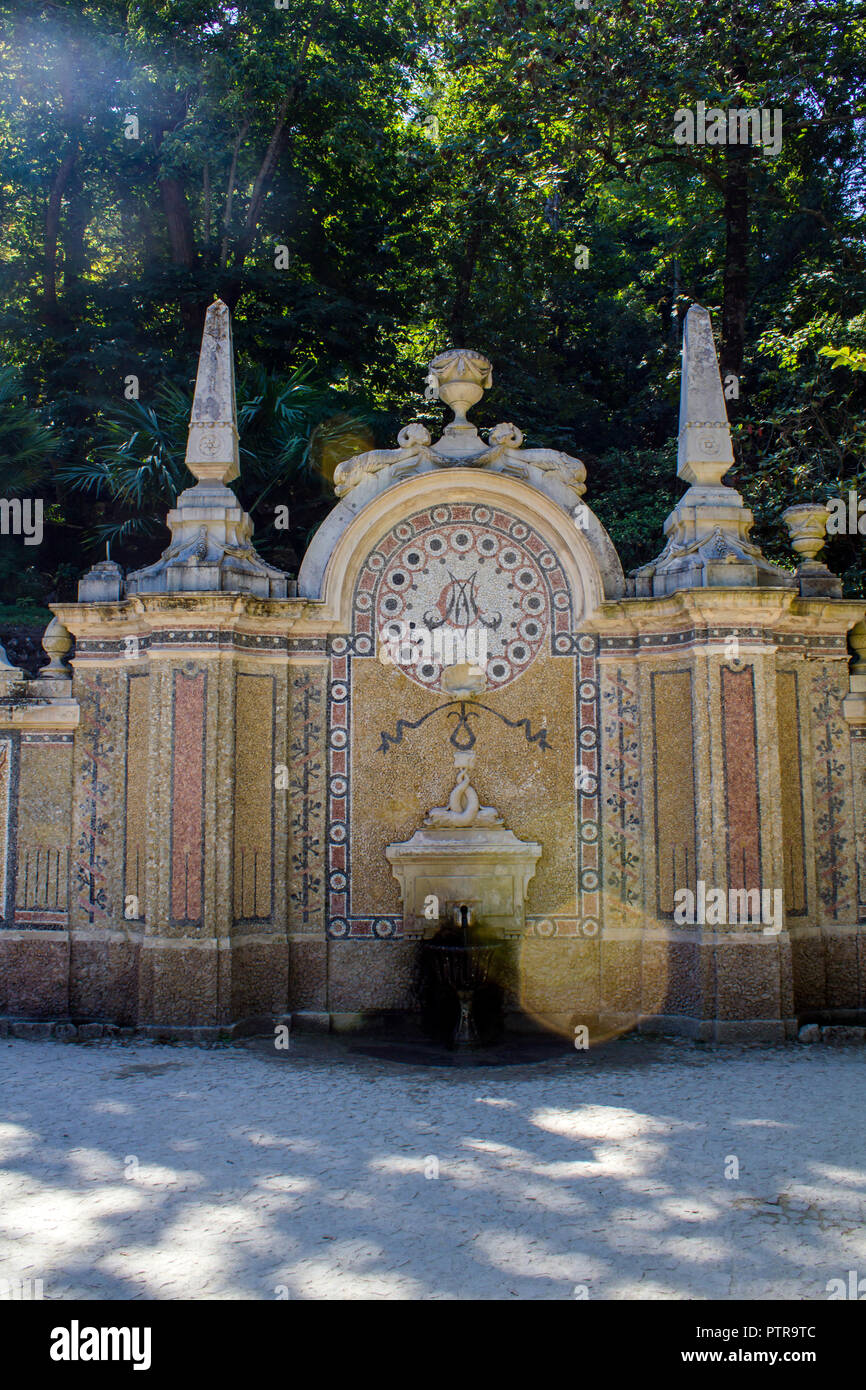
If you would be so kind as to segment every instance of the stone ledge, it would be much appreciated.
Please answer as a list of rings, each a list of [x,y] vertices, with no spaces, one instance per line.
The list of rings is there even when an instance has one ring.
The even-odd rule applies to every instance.
[[[831,1045],[838,1045],[861,1044],[866,1043],[866,1026],[851,1024],[839,1024],[821,1025],[814,1022],[801,1027],[797,1036],[799,1042],[806,1044],[821,1043]]]
[[[94,1021],[76,1024],[68,1020],[31,1020],[8,1017],[0,1018],[0,1038],[12,1037],[33,1040],[50,1039],[66,1042],[118,1041],[125,1042],[141,1040],[211,1046],[252,1037],[272,1035],[276,1026],[288,1026],[291,1033],[338,1033],[417,1030],[418,1015],[407,1010],[370,1010],[358,1012],[299,1011],[274,1016],[254,1016],[226,1026],[141,1025],[136,1027]],[[575,1020],[586,1024],[593,1032],[685,1037],[697,1041],[724,1043],[767,1043],[798,1039],[803,1042],[866,1042],[866,1026],[830,1025],[807,1025],[817,1030],[817,1036],[799,1028],[795,1019],[713,1020],[674,1015],[627,1015],[605,1012],[578,1020],[574,1013],[544,1014],[544,1020],[506,1009],[506,1034],[572,1035]]]
[[[637,1026],[640,1033],[668,1034],[690,1037],[695,1040],[722,1043],[754,1043],[783,1042],[797,1037],[797,1020],[790,1019],[700,1019],[671,1015],[644,1015]]]

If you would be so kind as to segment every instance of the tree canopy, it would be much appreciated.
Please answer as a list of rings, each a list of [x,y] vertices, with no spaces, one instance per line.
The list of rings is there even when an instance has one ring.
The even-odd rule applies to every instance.
[[[681,321],[691,301],[714,314],[723,373],[737,382],[729,403],[737,461],[728,478],[760,516],[758,536],[770,557],[793,563],[778,517],[788,504],[866,489],[865,6],[862,0],[732,0],[723,15],[693,0],[448,0],[236,0],[0,0],[0,492],[44,497],[47,525],[37,556],[5,536],[0,564],[7,604],[73,596],[75,580],[113,536],[130,566],[157,558],[172,490],[184,485],[185,425],[205,308],[216,293],[232,307],[243,431],[241,493],[263,552],[291,571],[333,500],[330,482],[336,463],[361,449],[387,443],[406,420],[439,418],[420,398],[426,362],[447,345],[473,346],[494,361],[494,388],[476,412],[480,425],[511,417],[534,441],[568,449],[586,462],[588,496],[630,569],[661,550],[661,524],[681,490],[674,475]],[[780,112],[782,145],[677,143],[675,113],[698,107]],[[866,593],[863,537],[836,536],[826,556],[852,593]],[[289,506],[290,531],[274,531],[274,507]]]

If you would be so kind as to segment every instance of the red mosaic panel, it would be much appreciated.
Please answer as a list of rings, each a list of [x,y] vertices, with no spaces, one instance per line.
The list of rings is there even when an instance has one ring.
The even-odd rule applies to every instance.
[[[195,673],[175,672],[173,723],[171,869],[171,917],[174,922],[194,923],[202,921],[203,903],[203,882],[204,807],[203,802],[204,770],[204,733],[206,676],[204,672]]]
[[[727,867],[729,888],[759,889],[761,885],[761,852],[754,680],[752,667],[739,672],[723,666],[721,674],[723,737],[728,838]]]

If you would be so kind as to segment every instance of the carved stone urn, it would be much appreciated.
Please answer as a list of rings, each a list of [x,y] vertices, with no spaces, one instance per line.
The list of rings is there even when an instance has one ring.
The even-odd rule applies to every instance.
[[[40,676],[54,678],[71,678],[71,671],[64,658],[72,646],[72,638],[70,632],[55,616],[46,628],[42,640],[42,645],[50,659],[49,665],[39,672]]]
[[[797,569],[797,580],[801,597],[819,597],[842,598],[841,580],[831,572],[827,566],[816,558],[825,544],[827,522],[830,514],[829,509],[825,504],[798,504],[787,509],[781,516],[790,533],[792,546],[802,560]]]
[[[798,504],[786,509],[781,516],[789,532],[793,549],[808,564],[813,563],[825,544],[826,526],[830,512],[825,504]]]
[[[431,397],[436,395],[450,407],[454,414],[452,426],[473,428],[466,419],[466,411],[481,399],[485,389],[489,389],[492,384],[492,366],[488,359],[476,351],[463,348],[445,350],[431,361],[427,380],[428,392]]]

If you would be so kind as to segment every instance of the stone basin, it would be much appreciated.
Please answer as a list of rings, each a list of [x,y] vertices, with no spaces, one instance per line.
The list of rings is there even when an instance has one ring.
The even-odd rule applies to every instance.
[[[497,955],[507,943],[505,938],[481,941],[427,941],[420,945],[420,971],[427,1026],[451,1049],[472,1048],[487,1045],[501,1034],[501,987],[492,975]]]

